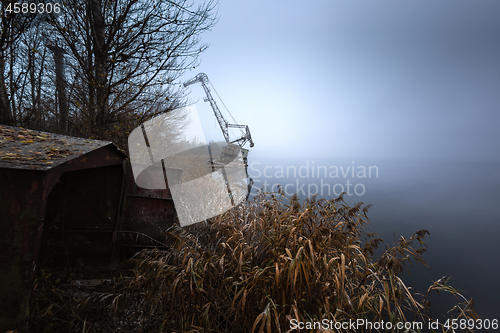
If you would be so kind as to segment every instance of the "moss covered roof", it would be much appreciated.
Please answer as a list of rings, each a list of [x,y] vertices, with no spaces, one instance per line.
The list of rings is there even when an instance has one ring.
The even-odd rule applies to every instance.
[[[9,168],[30,169],[47,170],[99,148],[103,147],[112,143],[108,141],[92,140],[38,131],[15,127],[0,125],[0,168]]]

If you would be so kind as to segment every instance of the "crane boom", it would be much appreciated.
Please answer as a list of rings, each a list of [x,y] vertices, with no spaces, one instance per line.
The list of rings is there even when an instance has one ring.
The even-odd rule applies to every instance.
[[[200,82],[205,92],[206,96],[204,100],[209,102],[214,112],[216,118],[222,131],[224,137],[227,143],[237,143],[241,148],[247,142],[249,142],[251,147],[255,146],[254,145],[250,132],[248,125],[230,124],[226,121],[219,109],[215,101],[210,92],[208,85],[209,81],[208,76],[204,73],[200,73],[182,85],[185,87],[195,83]],[[242,137],[235,140],[230,140],[228,128],[238,128],[244,130],[244,134]]]

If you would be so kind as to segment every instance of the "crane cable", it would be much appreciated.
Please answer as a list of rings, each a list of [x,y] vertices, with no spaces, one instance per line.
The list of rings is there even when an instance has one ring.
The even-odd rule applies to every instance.
[[[226,110],[230,116],[234,123],[234,124],[238,124],[238,123],[230,112],[229,110],[223,101],[220,97],[218,93],[211,82],[212,81],[209,81],[210,85],[216,94]],[[242,135],[243,137],[245,134],[245,132],[240,128]]]

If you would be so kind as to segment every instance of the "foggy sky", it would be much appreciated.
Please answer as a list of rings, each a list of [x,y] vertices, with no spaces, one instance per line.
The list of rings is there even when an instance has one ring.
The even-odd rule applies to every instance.
[[[289,156],[379,159],[500,161],[499,132],[500,112],[500,2],[491,0],[417,1],[385,0],[325,0],[308,3],[282,0],[241,2],[220,0],[218,24],[201,38],[211,46],[201,57],[201,64],[183,77],[185,81],[200,72],[205,72],[238,122],[249,125],[256,145],[252,152],[254,158],[269,156]],[[195,99],[203,96],[194,86],[191,93]]]
[[[418,288],[445,275],[453,275],[452,285],[468,292],[466,297],[474,297],[478,312],[487,318],[494,318],[497,293],[490,283],[498,280],[500,268],[490,261],[490,254],[498,252],[499,221],[497,212],[500,151],[500,2],[496,0],[330,0],[308,2],[276,0],[238,1],[220,0],[219,23],[202,38],[211,46],[202,56],[201,65],[185,75],[185,80],[205,71],[238,123],[249,125],[256,145],[249,155],[250,172],[258,189],[264,180],[283,184],[319,184],[323,180],[332,183],[346,183],[346,178],[319,178],[268,179],[257,175],[252,163],[263,169],[272,165],[301,167],[309,163],[328,166],[375,165],[379,167],[380,177],[351,180],[366,186],[363,196],[345,196],[350,204],[361,201],[375,205],[369,214],[371,221],[384,240],[390,242],[394,233],[407,235],[424,227],[431,232],[429,261],[431,269],[414,277]],[[192,97],[201,101],[197,106],[200,118],[208,136],[221,135],[210,107],[202,103],[203,91],[199,86],[192,86]]]

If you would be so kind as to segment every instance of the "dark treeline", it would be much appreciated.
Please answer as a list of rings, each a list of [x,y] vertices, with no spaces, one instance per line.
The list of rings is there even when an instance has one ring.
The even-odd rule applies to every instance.
[[[211,28],[216,23],[215,2],[211,0],[198,4],[182,0],[66,0],[59,3],[58,9],[54,6],[51,13],[39,13],[43,7],[39,1],[27,1],[30,5],[16,14],[13,9],[14,0],[3,0],[1,4],[0,123],[90,138],[111,140],[123,147],[129,132],[142,122],[158,114],[180,106],[185,102],[183,88],[173,83],[187,70],[196,66],[198,57],[208,46],[200,42],[200,35]]]

